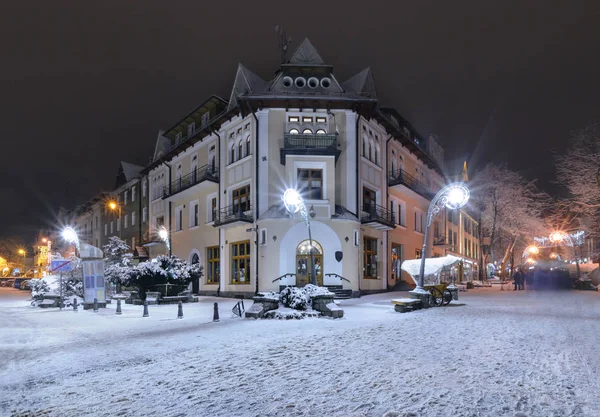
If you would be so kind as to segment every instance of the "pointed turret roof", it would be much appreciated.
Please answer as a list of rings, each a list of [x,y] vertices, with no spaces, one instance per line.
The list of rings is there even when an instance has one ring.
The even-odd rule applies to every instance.
[[[342,87],[348,92],[353,92],[368,95],[373,97],[377,97],[377,95],[373,76],[370,66],[355,75],[346,81],[342,83]]]
[[[237,97],[244,95],[260,93],[266,89],[267,84],[263,79],[246,68],[241,63],[239,64],[229,102],[228,109],[236,108],[237,104]]]
[[[290,64],[299,65],[325,65],[324,61],[320,56],[315,48],[307,37],[303,41],[299,46],[292,56],[289,61]]]

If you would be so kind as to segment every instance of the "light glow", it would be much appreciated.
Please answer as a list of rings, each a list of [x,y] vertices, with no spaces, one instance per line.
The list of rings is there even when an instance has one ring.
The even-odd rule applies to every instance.
[[[297,190],[290,188],[285,190],[282,198],[287,211],[293,214],[297,213],[300,209],[303,203],[302,197],[300,195]]]
[[[108,203],[108,207],[112,210],[115,210],[117,207],[117,203],[113,201],[111,201]]]
[[[458,209],[464,206],[468,202],[470,194],[468,188],[464,184],[460,183],[455,183],[450,186],[447,192],[447,198],[445,203],[446,207],[453,210]]]
[[[78,239],[77,234],[74,229],[70,227],[66,227],[62,232],[62,236],[67,242],[72,243],[76,243]]]
[[[537,246],[533,245],[532,245],[527,248],[527,252],[534,255],[539,253],[539,248]]]

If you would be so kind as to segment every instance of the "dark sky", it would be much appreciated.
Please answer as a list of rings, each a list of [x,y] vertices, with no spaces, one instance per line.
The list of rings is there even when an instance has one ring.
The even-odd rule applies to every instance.
[[[228,99],[238,61],[265,78],[269,78],[280,62],[274,24],[281,24],[293,38],[292,51],[307,35],[326,62],[334,65],[337,78],[343,80],[369,65],[373,69],[381,104],[397,108],[422,134],[439,133],[448,156],[473,155],[475,165],[491,161],[505,163],[532,179],[537,177],[550,192],[553,173],[552,151],[565,149],[570,132],[600,115],[600,29],[600,7],[597,1],[408,1],[330,2],[238,1],[221,2],[146,0],[60,1],[6,1],[0,14],[0,84],[1,174],[0,234],[30,234],[49,219],[59,204],[71,206],[113,186],[120,159],[144,165],[151,156],[158,129],[168,127],[213,92]]]

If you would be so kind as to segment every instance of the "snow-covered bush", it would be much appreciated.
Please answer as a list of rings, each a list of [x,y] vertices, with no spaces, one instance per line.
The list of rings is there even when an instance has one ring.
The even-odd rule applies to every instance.
[[[200,279],[203,275],[203,267],[197,264],[191,265],[175,256],[165,256],[161,255],[154,260],[141,263],[131,270],[129,274],[129,284],[138,286],[140,295],[144,300],[146,292],[150,289],[160,291],[162,290],[161,286],[165,284],[170,284],[178,286],[179,290],[183,287],[187,286],[193,279]]]
[[[282,304],[286,307],[291,308],[297,310],[306,310],[308,304],[305,291],[301,288],[295,287],[285,287],[280,293],[280,300]]]
[[[107,282],[119,285],[128,285],[131,277],[132,267],[133,269],[131,249],[123,240],[115,236],[111,236],[107,245],[103,247],[105,266],[104,275]]]

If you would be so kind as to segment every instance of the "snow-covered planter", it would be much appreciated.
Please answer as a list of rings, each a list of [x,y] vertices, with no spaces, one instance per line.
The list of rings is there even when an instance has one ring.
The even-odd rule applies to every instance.
[[[31,279],[30,282],[32,292],[32,305],[36,306],[41,305],[45,299],[52,300],[60,299],[61,291],[60,285],[61,281],[59,276],[54,275],[50,275],[40,279]],[[69,273],[63,275],[62,282],[62,287],[63,305],[70,306],[75,297],[78,303],[82,303],[83,289],[83,285],[80,278],[75,273],[73,276]]]
[[[321,315],[329,317],[338,318],[343,316],[343,310],[336,305],[333,300],[334,294],[324,287],[320,287],[310,284],[302,288],[294,287],[287,287],[279,293],[270,292],[266,293],[259,293],[254,299],[254,304],[246,312],[246,318],[259,318],[298,319],[306,317],[317,317]]]
[[[281,303],[286,307],[291,308],[295,310],[306,310],[310,299],[307,299],[307,294],[302,288],[294,287],[286,287],[281,291],[280,296]]]

